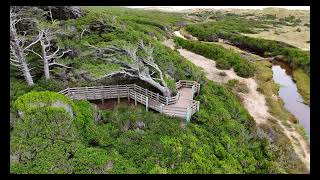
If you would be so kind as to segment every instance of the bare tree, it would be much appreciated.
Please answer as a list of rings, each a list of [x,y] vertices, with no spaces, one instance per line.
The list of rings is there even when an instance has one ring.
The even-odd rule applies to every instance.
[[[43,29],[39,31],[41,31],[43,35],[41,39],[40,40],[41,50],[41,54],[38,53],[33,50],[29,50],[41,58],[43,62],[43,66],[46,80],[47,79],[50,79],[50,74],[49,67],[52,66],[59,66],[67,68],[72,68],[56,62],[57,59],[59,59],[64,56],[64,54],[71,51],[72,50],[61,50],[59,46],[57,46],[56,50],[52,52],[52,51],[55,46],[55,45],[53,42],[53,41],[55,37],[53,30],[48,27]]]
[[[54,22],[52,14],[52,8],[55,8],[51,6],[48,6],[49,15],[52,23]]]
[[[126,44],[121,47],[109,46],[111,47],[101,48],[90,45],[86,45],[94,49],[94,52],[89,54],[93,54],[109,62],[114,63],[120,64],[122,66],[120,71],[114,72],[106,75],[102,78],[111,77],[115,75],[122,74],[130,77],[137,78],[147,83],[160,90],[164,96],[171,96],[171,92],[166,83],[163,76],[163,73],[155,62],[153,56],[153,46],[150,44],[146,45],[142,40],[136,45]],[[122,61],[115,57],[120,54],[121,55],[125,55],[131,59],[131,62]],[[140,48],[145,54],[145,56],[138,56],[137,53]]]
[[[24,32],[23,35],[18,35],[16,25],[22,21],[26,20],[30,20],[32,21],[35,19],[27,18],[23,17],[19,12],[15,12],[13,7],[11,7],[10,10],[10,63],[11,65],[19,68],[19,69],[22,73],[28,85],[30,85],[30,86],[34,84],[26,58],[26,51],[40,40],[43,34],[42,32],[39,32],[37,36],[33,37],[30,41],[30,39],[26,37],[27,32]]]

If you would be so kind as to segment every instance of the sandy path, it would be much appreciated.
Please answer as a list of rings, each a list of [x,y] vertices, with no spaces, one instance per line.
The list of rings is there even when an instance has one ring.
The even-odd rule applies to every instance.
[[[227,82],[231,79],[236,79],[246,84],[249,89],[249,93],[239,93],[239,95],[243,101],[243,105],[254,119],[258,125],[264,123],[268,123],[268,118],[272,117],[277,120],[277,122],[283,130],[292,143],[294,150],[301,160],[302,159],[307,168],[310,169],[310,157],[309,146],[303,138],[294,128],[289,128],[283,125],[281,121],[273,117],[268,111],[268,109],[264,95],[257,91],[258,86],[256,82],[253,78],[244,78],[240,77],[235,73],[233,69],[229,70],[220,70],[215,67],[215,61],[212,60],[183,49],[177,49],[179,53],[187,59],[203,69],[207,74],[207,78],[213,81],[223,84]],[[227,76],[220,76],[218,73],[221,72],[225,72]],[[293,127],[292,123],[288,122],[291,127]]]
[[[217,69],[215,65],[215,61],[212,60],[184,49],[177,49],[181,55],[203,69],[207,74],[207,78],[213,81],[220,83],[227,83],[231,79],[236,79],[246,84],[249,89],[249,93],[239,93],[245,107],[254,118],[258,124],[262,123],[266,123],[266,121],[269,115],[268,110],[264,96],[256,90],[258,86],[253,78],[244,78],[240,77],[235,73],[233,69],[229,70],[221,70]],[[225,72],[227,76],[220,76],[218,72]]]
[[[214,60],[209,59],[184,49],[177,49],[178,52],[184,57],[199,67],[201,67],[207,75],[208,79],[219,83],[224,84],[231,79],[236,79],[240,82],[245,83],[249,89],[249,92],[245,94],[239,92],[239,96],[244,101],[242,102],[244,106],[255,120],[258,125],[264,123],[268,123],[268,118],[272,117],[272,118],[277,120],[277,122],[283,131],[290,140],[294,150],[298,156],[304,163],[310,171],[310,151],[309,145],[305,139],[293,128],[288,128],[293,127],[293,123],[287,122],[290,126],[284,126],[282,121],[272,116],[268,111],[268,109],[264,95],[257,91],[258,86],[254,78],[244,78],[240,77],[235,73],[233,69],[227,70],[220,70],[216,68],[216,64]],[[225,72],[226,76],[220,76],[218,72]],[[173,33],[178,36],[182,36],[179,31]]]

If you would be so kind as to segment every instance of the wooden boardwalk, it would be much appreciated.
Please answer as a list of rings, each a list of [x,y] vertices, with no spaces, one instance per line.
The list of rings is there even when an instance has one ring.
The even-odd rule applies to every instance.
[[[174,117],[182,118],[186,120],[186,123],[190,122],[191,116],[195,113],[199,111],[200,102],[192,99],[197,94],[199,94],[200,88],[200,83],[193,81],[179,80],[176,84],[177,95],[170,97],[165,97],[157,93],[150,91],[135,84],[118,85],[102,86],[86,87],[82,87],[68,88],[59,92],[59,93],[64,95],[74,100],[101,100],[103,103],[105,99],[110,99],[117,98],[119,103],[121,98],[127,98],[130,102],[130,99],[134,100],[136,106],[138,102],[145,105],[147,112],[149,107],[150,108],[161,113]]]

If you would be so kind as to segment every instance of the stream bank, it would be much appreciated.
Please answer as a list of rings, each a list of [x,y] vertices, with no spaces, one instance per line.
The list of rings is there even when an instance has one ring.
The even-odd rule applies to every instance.
[[[260,74],[258,76],[266,76],[264,82],[257,77],[253,78],[241,78],[234,73],[233,69],[227,70],[220,70],[215,67],[215,61],[189,51],[184,49],[177,49],[179,53],[187,59],[203,69],[207,74],[208,79],[219,83],[224,84],[231,79],[237,79],[240,81],[245,83],[249,89],[249,93],[238,93],[244,106],[255,120],[258,127],[270,124],[271,120],[273,121],[271,127],[276,128],[278,133],[277,136],[285,136],[287,140],[279,140],[278,144],[291,144],[292,146],[281,146],[289,151],[293,150],[297,156],[309,171],[310,167],[310,159],[309,144],[304,138],[300,131],[297,130],[296,125],[289,120],[292,115],[285,110],[278,94],[277,89],[271,88],[277,86],[273,85],[266,88],[262,86],[265,84],[273,84],[271,65],[268,65],[265,72],[268,75]],[[268,61],[256,61],[256,63],[271,63]],[[224,76],[218,75],[223,71],[226,75]],[[271,128],[268,133],[274,133]],[[277,116],[279,112],[284,116]],[[173,34],[179,34],[182,36],[178,31]],[[263,92],[265,89],[269,93]],[[260,89],[263,93],[258,91]],[[290,119],[295,119],[294,117]]]
[[[277,61],[273,63],[272,67],[273,75],[273,79],[276,83],[280,85],[279,92],[279,96],[283,101],[284,103],[284,107],[297,118],[299,123],[303,126],[307,134],[309,138],[310,136],[310,107],[304,104],[303,101],[304,101],[302,97],[298,91],[297,87],[292,77],[292,72],[291,68],[286,65],[285,63]]]

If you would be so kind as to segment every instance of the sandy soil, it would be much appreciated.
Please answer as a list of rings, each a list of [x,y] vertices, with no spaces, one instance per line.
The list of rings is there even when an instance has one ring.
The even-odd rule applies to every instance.
[[[175,31],[174,34],[176,36],[181,38],[186,39],[185,37],[181,35],[179,31]]]
[[[168,39],[164,41],[163,40],[162,44],[172,49],[175,49],[174,46],[175,45],[173,39]]]
[[[235,73],[233,69],[229,70],[221,70],[217,69],[215,65],[215,61],[212,60],[183,49],[178,49],[179,53],[187,59],[203,69],[207,74],[207,78],[213,81],[220,83],[227,83],[231,79],[236,79],[246,84],[249,89],[249,93],[240,93],[241,100],[243,98],[243,103],[245,107],[254,118],[258,124],[262,123],[266,123],[266,121],[269,115],[268,110],[264,96],[256,90],[258,86],[253,78],[244,78],[240,77]],[[227,76],[220,76],[218,72],[225,72]]]
[[[199,67],[201,67],[207,75],[207,78],[213,81],[223,84],[227,82],[231,79],[236,79],[240,82],[245,83],[249,89],[249,92],[244,94],[239,92],[240,97],[244,106],[255,120],[257,125],[264,123],[268,123],[268,118],[272,117],[272,118],[277,120],[277,122],[287,136],[290,140],[294,150],[299,157],[304,163],[310,171],[310,158],[309,145],[305,139],[293,128],[288,127],[293,127],[293,123],[289,122],[289,126],[283,125],[282,121],[274,117],[269,113],[268,108],[266,104],[265,96],[256,90],[258,86],[254,78],[244,78],[240,77],[235,73],[233,69],[227,70],[221,70],[217,69],[215,65],[215,61],[189,51],[184,49],[177,49],[180,54],[187,59],[192,62]],[[218,72],[225,72],[226,76],[220,76]],[[179,32],[176,33],[181,35]]]

